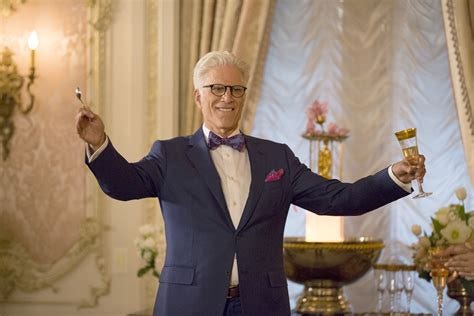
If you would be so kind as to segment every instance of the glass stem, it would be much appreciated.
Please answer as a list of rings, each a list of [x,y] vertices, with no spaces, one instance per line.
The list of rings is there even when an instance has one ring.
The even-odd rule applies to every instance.
[[[383,295],[383,291],[380,291],[379,289],[378,294],[377,311],[379,313],[383,312],[382,311]]]
[[[402,291],[398,290],[396,294],[396,297],[395,306],[397,306],[397,311],[401,311],[401,308],[399,307],[403,306],[401,304]]]
[[[438,307],[437,314],[438,316],[442,316],[443,314],[443,289],[437,289],[437,299]]]
[[[417,178],[418,188],[419,193],[424,193],[422,186],[422,184],[420,180],[418,179]]]
[[[395,312],[395,293],[390,293],[390,311],[391,313]]]
[[[409,315],[411,307],[412,291],[406,291],[406,295],[407,305],[406,310]]]

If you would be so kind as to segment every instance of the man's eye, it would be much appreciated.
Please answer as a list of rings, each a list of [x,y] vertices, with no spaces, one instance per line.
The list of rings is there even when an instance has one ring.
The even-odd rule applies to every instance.
[[[225,91],[225,87],[223,86],[213,86],[213,90],[217,93],[221,93]]]

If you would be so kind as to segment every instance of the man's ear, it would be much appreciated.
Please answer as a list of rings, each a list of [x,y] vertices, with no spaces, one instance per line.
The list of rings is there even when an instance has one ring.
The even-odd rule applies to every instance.
[[[201,108],[201,96],[199,90],[200,89],[195,89],[193,93],[194,95],[194,100],[196,105],[200,108]]]

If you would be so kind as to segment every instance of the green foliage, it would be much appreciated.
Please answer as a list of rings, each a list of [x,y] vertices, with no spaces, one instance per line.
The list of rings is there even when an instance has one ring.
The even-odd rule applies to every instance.
[[[469,217],[465,211],[464,205],[456,204],[451,206],[453,207],[455,212],[462,221],[467,222],[467,221]]]
[[[139,277],[141,277],[145,274],[150,270],[151,270],[152,267],[148,266],[146,266],[141,268],[140,268],[137,273],[138,278]]]
[[[439,235],[441,234],[441,230],[443,229],[443,225],[436,219],[435,218],[431,218],[433,226],[434,232]]]

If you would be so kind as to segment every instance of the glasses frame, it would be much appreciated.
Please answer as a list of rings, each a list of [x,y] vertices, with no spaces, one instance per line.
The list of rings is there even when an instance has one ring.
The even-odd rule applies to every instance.
[[[224,95],[227,91],[227,89],[229,89],[231,93],[232,96],[236,98],[240,98],[244,96],[247,89],[247,87],[240,85],[235,85],[229,86],[231,85],[215,84],[209,84],[211,85],[206,85],[202,87],[205,88],[210,88],[211,93],[216,96],[220,97]],[[221,94],[219,94],[214,91],[214,87],[217,87],[215,86],[223,87],[225,88],[224,92]],[[240,95],[236,95],[234,94],[235,90],[234,89],[238,87],[243,89],[243,93]]]

